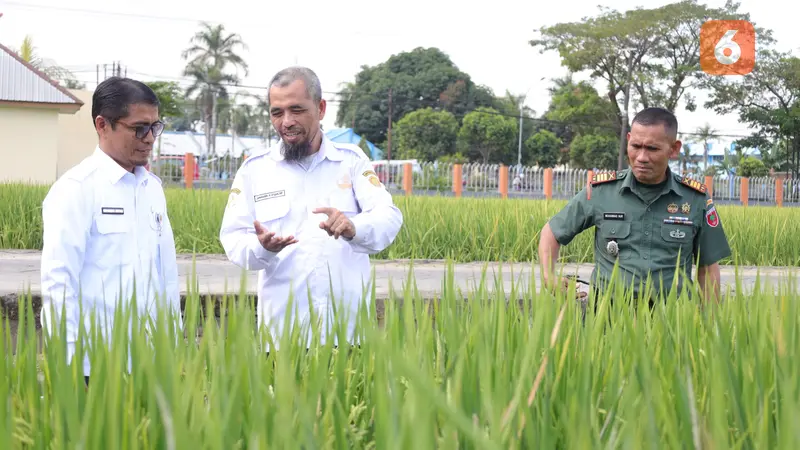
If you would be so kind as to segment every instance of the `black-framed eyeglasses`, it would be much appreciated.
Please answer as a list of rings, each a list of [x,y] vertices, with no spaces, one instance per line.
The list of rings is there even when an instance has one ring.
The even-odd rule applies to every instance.
[[[151,124],[145,124],[133,126],[124,123],[120,121],[116,121],[127,128],[135,131],[135,137],[138,139],[142,139],[152,130],[154,138],[158,137],[162,133],[164,129],[165,124],[161,121],[157,121]]]

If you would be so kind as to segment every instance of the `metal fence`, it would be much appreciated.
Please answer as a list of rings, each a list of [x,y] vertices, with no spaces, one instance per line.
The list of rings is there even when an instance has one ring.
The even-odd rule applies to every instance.
[[[413,195],[454,195],[454,163],[421,162],[411,165]],[[192,188],[228,189],[243,159],[234,157],[209,158],[194,156],[194,174]],[[785,178],[777,182],[775,177],[746,178],[747,194],[747,204],[777,204],[776,194],[779,183],[782,188],[782,204],[794,206],[800,205],[800,180]],[[466,163],[461,165],[461,196],[498,196],[502,193],[499,184],[501,177],[501,164]],[[529,166],[509,166],[506,190],[509,197],[518,198],[545,198],[545,169]],[[551,193],[553,199],[569,199],[586,186],[590,171],[583,169],[552,169]],[[149,168],[168,186],[186,186],[185,159],[180,156],[168,156],[152,162]],[[718,175],[711,178],[711,190],[713,198],[719,203],[742,203],[743,177],[737,176]],[[404,191],[403,179],[405,175],[404,164],[389,165],[382,164],[374,167],[380,179],[392,192],[399,193]],[[706,177],[689,175],[704,184]]]

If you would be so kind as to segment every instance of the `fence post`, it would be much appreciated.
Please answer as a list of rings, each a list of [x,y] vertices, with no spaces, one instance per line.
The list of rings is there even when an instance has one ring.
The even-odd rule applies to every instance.
[[[781,178],[776,178],[775,181],[775,191],[776,203],[778,207],[782,207],[783,205],[783,179]]]
[[[740,196],[740,200],[743,206],[748,206],[749,194],[749,177],[742,177],[741,180]]]
[[[591,197],[591,180],[593,179],[594,171],[590,169],[590,170],[587,171],[586,190],[587,188],[587,200],[592,198]]]
[[[404,163],[403,186],[407,197],[412,194],[413,182],[413,172],[411,163]]]
[[[501,164],[499,170],[498,189],[501,196],[504,199],[508,198],[508,166]]]
[[[456,198],[461,197],[462,193],[462,164],[453,164],[453,189]]]
[[[184,173],[185,185],[186,189],[193,189],[193,184],[195,168],[195,163],[194,154],[190,152],[185,153],[184,168]]]
[[[705,183],[709,197],[713,197],[713,176],[707,176],[709,175],[705,176]]]
[[[543,186],[544,190],[545,198],[549,200],[552,199],[553,179],[553,168],[544,168]]]

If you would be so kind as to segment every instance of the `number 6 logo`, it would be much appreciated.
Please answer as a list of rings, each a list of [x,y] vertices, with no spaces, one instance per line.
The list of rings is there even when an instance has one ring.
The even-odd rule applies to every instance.
[[[747,21],[739,20],[709,20],[702,25],[700,36],[700,64],[703,71],[712,75],[744,75],[752,71],[755,64],[755,31],[753,25]]]
[[[736,42],[732,40],[737,31],[738,30],[728,30],[718,42],[715,48],[714,55],[715,53],[716,60],[722,64],[728,65],[736,63],[740,59],[741,53],[741,47]]]

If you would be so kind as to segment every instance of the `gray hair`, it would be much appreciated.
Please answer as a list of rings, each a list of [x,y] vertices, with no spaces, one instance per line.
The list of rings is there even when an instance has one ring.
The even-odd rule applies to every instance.
[[[284,69],[275,74],[270,83],[269,86],[285,87],[297,80],[303,81],[309,96],[315,103],[319,103],[322,98],[321,84],[315,72],[310,69],[305,67],[293,66]],[[269,92],[268,94],[268,103],[269,101]]]

